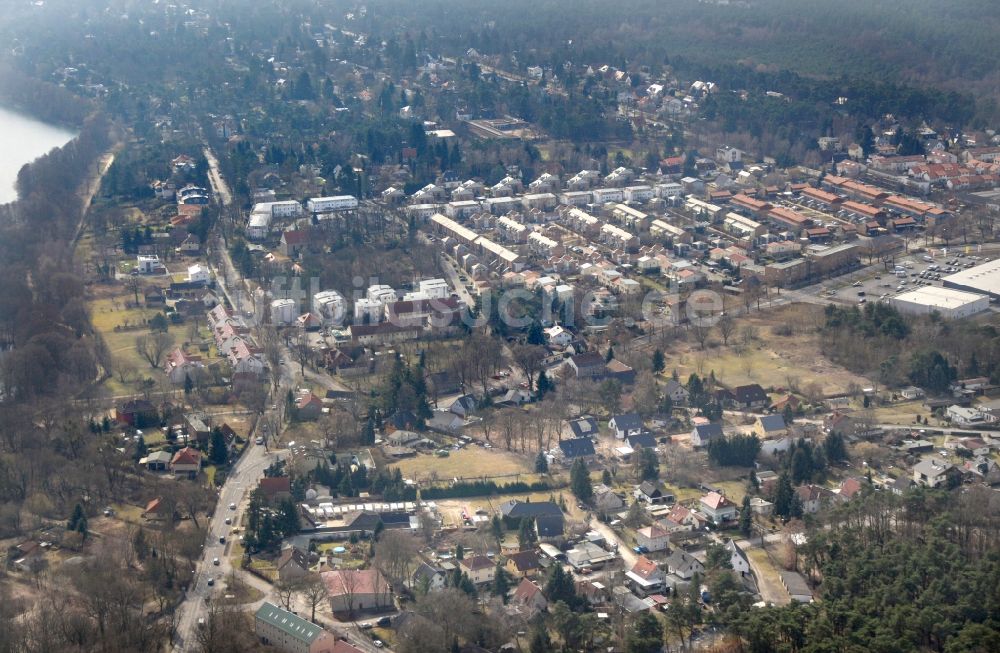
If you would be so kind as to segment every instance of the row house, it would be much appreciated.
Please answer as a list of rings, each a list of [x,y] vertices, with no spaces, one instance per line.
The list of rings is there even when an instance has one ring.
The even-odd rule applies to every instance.
[[[542,211],[552,211],[558,204],[558,199],[553,193],[538,193],[521,196],[522,207],[526,210],[531,210],[536,209]]]
[[[620,188],[601,188],[597,189],[594,189],[591,193],[594,204],[621,203],[624,198],[624,191]]]
[[[655,192],[651,186],[645,185],[627,186],[624,191],[625,200],[642,204],[647,202],[655,197]]]
[[[586,206],[591,203],[592,196],[590,192],[585,190],[580,190],[576,191],[567,191],[560,194],[559,199],[560,203],[569,206],[579,207]]]
[[[614,225],[608,224],[604,224],[600,230],[600,235],[603,242],[613,247],[625,250],[630,250],[635,249],[638,245],[638,238],[630,232]]]
[[[809,200],[821,206],[822,208],[836,210],[844,200],[835,194],[819,189],[810,187],[805,189],[801,193],[801,197],[806,200]]]
[[[884,211],[871,205],[853,201],[844,201],[840,209],[852,217],[860,220],[869,221],[884,222],[885,216]]]
[[[527,239],[529,247],[532,251],[547,257],[557,256],[563,253],[563,247],[561,243],[538,232],[531,232]]]
[[[612,210],[612,215],[617,222],[629,228],[639,232],[647,232],[653,219],[648,214],[633,208],[625,204],[617,204]]]
[[[681,227],[672,224],[662,219],[655,219],[650,225],[649,231],[652,236],[668,240],[674,243],[690,243],[692,238],[691,234]]]
[[[900,156],[885,156],[877,155],[871,157],[869,161],[870,167],[876,170],[897,174],[905,174],[914,167],[925,163],[925,157],[922,155]]]
[[[528,239],[528,228],[524,225],[511,218],[505,216],[498,219],[496,225],[497,230],[501,236],[501,240],[508,242],[523,243]]]
[[[811,220],[803,214],[788,208],[779,206],[771,209],[768,213],[769,219],[781,228],[785,228],[797,233],[811,224]]]
[[[756,199],[745,194],[736,194],[730,199],[729,204],[738,210],[757,218],[762,219],[767,217],[768,212],[773,206],[768,202]]]

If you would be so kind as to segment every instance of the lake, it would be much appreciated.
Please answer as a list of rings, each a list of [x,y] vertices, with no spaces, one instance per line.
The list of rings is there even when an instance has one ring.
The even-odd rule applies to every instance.
[[[15,187],[18,172],[26,164],[55,148],[63,145],[75,137],[75,133],[67,129],[43,123],[25,115],[0,107],[0,203],[12,202],[17,199]]]

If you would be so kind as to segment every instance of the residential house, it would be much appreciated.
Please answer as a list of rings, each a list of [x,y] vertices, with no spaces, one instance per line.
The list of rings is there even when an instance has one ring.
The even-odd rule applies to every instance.
[[[850,500],[857,496],[861,495],[867,484],[861,480],[855,477],[848,477],[841,482],[839,489],[839,496],[845,501]]]
[[[772,415],[758,416],[755,420],[752,430],[755,435],[762,440],[781,437],[787,435],[787,428],[783,415]]]
[[[570,357],[568,364],[577,378],[599,379],[604,377],[606,373],[606,366],[604,358],[598,352],[586,352]]]
[[[768,395],[759,384],[749,384],[736,387],[732,390],[733,394],[733,402],[736,407],[743,410],[752,410],[766,407],[770,401]]]
[[[657,445],[656,438],[650,433],[641,433],[641,434],[629,436],[626,439],[628,446],[634,450],[639,448],[656,449]]]
[[[606,549],[593,542],[587,541],[582,541],[565,553],[566,560],[573,568],[579,571],[589,567],[596,569],[607,563],[617,559],[617,553]]]
[[[295,258],[308,245],[311,240],[311,231],[308,229],[298,229],[296,230],[288,230],[283,232],[279,248],[282,254],[290,258]]]
[[[605,513],[617,512],[624,508],[625,503],[621,496],[602,484],[594,488],[594,496],[592,502],[595,509],[600,512]]]
[[[613,416],[609,421],[608,425],[614,435],[618,439],[624,439],[629,436],[639,435],[643,430],[643,425],[642,420],[638,413],[632,412]]]
[[[655,524],[641,528],[636,531],[636,543],[647,551],[652,552],[662,551],[667,549],[669,544],[669,533],[658,525]]]
[[[552,501],[526,502],[520,501],[516,499],[511,499],[500,505],[500,513],[504,518],[515,520],[526,518],[535,518],[545,515],[557,515],[562,516],[562,512],[558,505]]]
[[[987,414],[977,408],[958,406],[960,405],[952,405],[947,408],[946,413],[947,417],[955,424],[963,427],[978,426],[987,421]]]
[[[689,554],[678,549],[673,551],[670,556],[666,559],[666,565],[670,573],[683,580],[690,581],[695,574],[704,574],[704,565],[699,561]]]
[[[562,537],[564,533],[564,519],[562,514],[543,514],[534,518],[536,535],[543,540],[551,540]]]
[[[964,469],[975,478],[988,485],[992,486],[1000,484],[1000,467],[995,460],[985,455],[980,455],[971,460],[967,460],[964,465]]]
[[[736,519],[738,515],[738,511],[736,505],[723,495],[717,492],[710,492],[700,498],[700,508],[714,525],[721,525]]]
[[[773,512],[773,503],[760,497],[753,497],[750,502],[751,512],[756,515],[763,517],[769,517]]]
[[[653,481],[644,481],[635,490],[634,495],[636,499],[653,505],[662,504],[668,504],[674,502],[676,498],[673,494],[666,492],[663,486],[659,482]]]
[[[148,471],[164,471],[168,470],[173,456],[168,450],[159,450],[148,454],[145,458],[139,460],[140,464],[144,465]]]
[[[672,533],[686,531],[692,531],[700,528],[705,525],[706,521],[704,517],[697,512],[687,507],[680,504],[675,504],[671,509],[666,518],[660,521],[660,526]]]
[[[670,378],[665,385],[664,390],[665,395],[669,397],[674,405],[685,405],[689,399],[690,395],[688,390],[676,380]]]
[[[291,480],[289,476],[262,477],[258,483],[258,490],[266,502],[273,504],[281,500],[291,496]]]
[[[146,506],[142,514],[143,519],[156,522],[165,521],[171,517],[170,511],[159,496],[149,502]]]
[[[607,378],[619,381],[621,384],[629,385],[635,382],[635,370],[630,366],[616,359],[614,359],[606,363],[605,367]]]
[[[472,417],[477,411],[478,407],[478,403],[474,396],[466,394],[455,399],[448,407],[448,411],[462,418],[466,419]]]
[[[322,414],[323,408],[323,403],[321,399],[311,392],[307,392],[300,395],[295,402],[296,415],[297,419],[304,421],[311,421],[316,419]]]
[[[555,325],[544,330],[546,343],[551,347],[562,349],[569,345],[573,340],[573,334],[560,325]]]
[[[275,566],[279,581],[285,582],[306,576],[309,572],[310,567],[308,554],[293,546],[283,550],[278,558],[275,562]]]
[[[730,564],[733,570],[741,576],[747,576],[752,573],[749,561],[745,553],[739,545],[734,540],[729,539],[724,546],[727,551],[730,555]]]
[[[932,488],[943,487],[948,483],[950,477],[956,473],[954,466],[950,463],[941,459],[927,458],[914,465],[912,479],[917,484]]]
[[[900,496],[906,494],[914,485],[912,478],[905,476],[900,476],[900,477],[891,482],[888,486],[889,490],[894,494]]]
[[[780,413],[784,413],[786,408],[794,411],[798,409],[802,402],[794,395],[789,393],[782,396],[770,404],[769,409],[771,412]]]
[[[359,611],[376,611],[395,607],[390,585],[377,569],[354,570],[340,569],[320,573],[325,586],[333,613],[353,613]]]
[[[593,441],[589,438],[584,437],[582,438],[574,438],[560,441],[558,444],[559,448],[559,454],[562,460],[568,463],[582,457],[586,462],[593,458],[596,454]]]
[[[533,576],[537,574],[541,568],[540,561],[537,553],[531,550],[517,552],[506,556],[504,567],[510,574],[517,578],[522,578],[526,576]]]
[[[340,642],[332,634],[315,624],[269,602],[264,602],[255,613],[255,634],[261,643],[285,653],[348,653],[348,651],[339,646]]]
[[[546,610],[548,605],[547,600],[539,587],[527,578],[522,579],[511,595],[510,603],[524,610],[529,614],[535,614]]]
[[[176,475],[187,475],[191,480],[197,477],[201,468],[201,451],[190,447],[184,447],[176,452],[172,458],[170,464],[170,470]]]
[[[495,575],[495,562],[486,556],[479,555],[461,559],[458,564],[464,573],[466,573],[473,583],[479,585],[493,582]]]
[[[633,566],[625,575],[633,589],[639,594],[643,596],[659,592],[662,588],[665,580],[665,575],[663,571],[656,563],[645,556],[640,555]]]
[[[412,576],[411,587],[416,588],[426,587],[430,591],[434,591],[442,589],[446,586],[447,577],[445,571],[441,567],[436,567],[425,561],[418,565]]]
[[[722,426],[716,423],[696,424],[692,431],[690,439],[692,446],[696,448],[705,447],[713,441],[724,437]]]
[[[570,421],[569,424],[575,438],[590,438],[597,437],[599,432],[597,419],[587,416]]]
[[[164,366],[164,370],[171,382],[176,385],[184,384],[187,379],[191,379],[192,382],[196,381],[204,372],[205,366],[200,355],[189,354],[179,347],[176,347],[168,356]]]
[[[803,513],[808,514],[814,514],[818,512],[826,501],[833,497],[833,493],[824,488],[811,484],[796,487],[795,491],[798,496],[802,506]]]
[[[135,399],[126,401],[116,407],[116,419],[119,423],[124,424],[138,428],[143,428],[156,422],[159,420],[159,415],[155,406],[147,400],[143,399]]]

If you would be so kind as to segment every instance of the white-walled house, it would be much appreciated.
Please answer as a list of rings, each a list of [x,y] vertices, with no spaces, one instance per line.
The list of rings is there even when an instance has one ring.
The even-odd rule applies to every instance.
[[[551,346],[556,347],[565,347],[571,343],[573,339],[573,335],[560,325],[555,325],[544,330],[546,342]]]
[[[669,542],[669,533],[658,525],[654,524],[653,525],[638,529],[636,532],[636,543],[650,552],[662,551],[667,549]]]

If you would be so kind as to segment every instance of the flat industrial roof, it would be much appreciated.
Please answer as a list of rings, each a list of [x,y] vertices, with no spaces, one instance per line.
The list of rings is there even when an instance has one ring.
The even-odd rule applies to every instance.
[[[943,309],[954,309],[984,299],[984,295],[947,288],[932,286],[923,286],[898,295],[893,300],[922,304]]]
[[[973,291],[977,291],[993,295],[1000,295],[1000,258],[946,276],[942,280],[946,286],[957,287]]]

